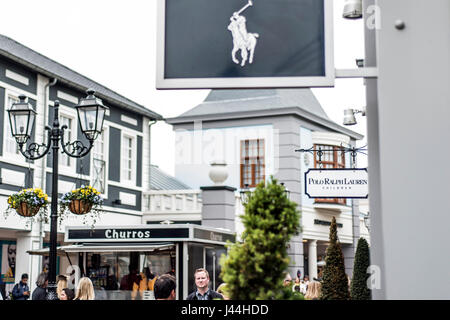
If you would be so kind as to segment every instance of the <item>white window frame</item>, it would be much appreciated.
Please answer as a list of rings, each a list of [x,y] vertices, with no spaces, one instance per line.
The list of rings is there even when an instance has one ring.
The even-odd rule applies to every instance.
[[[20,152],[16,153],[12,153],[8,151],[6,146],[9,138],[13,140],[16,145],[19,146],[15,141],[15,139],[11,136],[8,137],[8,129],[10,126],[9,116],[7,111],[10,107],[8,104],[8,98],[10,97],[15,98],[18,102],[19,100],[18,96],[21,94],[7,89],[5,89],[4,112],[4,122],[3,133],[4,131],[2,153],[4,158],[9,160],[13,162],[17,162],[23,165],[28,165],[24,156]],[[36,122],[33,130],[36,131]],[[23,146],[26,148],[26,145]]]
[[[120,182],[128,186],[136,186],[137,168],[136,162],[137,160],[137,136],[127,131],[121,131],[121,137],[120,158]],[[132,140],[132,159],[136,160],[132,162],[132,178],[133,179],[129,180],[124,177],[123,170],[123,154],[122,156],[124,138],[131,138]]]
[[[78,118],[76,112],[76,110],[67,106],[60,104],[59,109],[59,118],[60,128],[63,124],[61,120],[62,117],[69,118],[72,120],[72,124],[71,135],[70,141],[64,141],[67,142],[72,142],[77,140],[78,134]],[[69,176],[73,176],[77,175],[76,169],[77,159],[66,155],[70,160],[70,166],[67,166],[62,163],[62,153],[60,153],[58,157],[58,161],[59,165],[58,167],[59,173],[65,175]],[[62,151],[61,145],[59,150]]]
[[[101,134],[103,137],[103,146],[105,166],[104,171],[105,169],[104,193],[101,193],[102,198],[107,199],[108,193],[108,183],[109,161],[109,126],[103,125],[103,131]],[[94,167],[94,147],[93,147],[90,152],[91,154],[91,158],[90,156],[91,161],[90,165],[91,171],[90,177],[91,185],[94,180],[94,176],[95,172]],[[98,139],[101,136],[99,135],[100,136],[96,138]]]

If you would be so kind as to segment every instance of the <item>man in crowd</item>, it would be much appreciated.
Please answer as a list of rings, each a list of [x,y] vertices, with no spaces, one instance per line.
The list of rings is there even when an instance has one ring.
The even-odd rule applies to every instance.
[[[154,287],[154,291],[155,299],[158,300],[175,300],[176,296],[176,282],[175,277],[169,274],[162,274],[155,282]]]
[[[195,270],[194,277],[197,290],[191,293],[187,298],[187,300],[204,300],[223,299],[223,296],[215,291],[209,289],[209,284],[210,280],[208,271],[203,268]]]
[[[28,274],[24,273],[26,274],[22,274],[21,279],[21,281],[15,285],[13,289],[12,294],[14,300],[28,300],[30,297],[30,290],[27,284],[28,278]]]

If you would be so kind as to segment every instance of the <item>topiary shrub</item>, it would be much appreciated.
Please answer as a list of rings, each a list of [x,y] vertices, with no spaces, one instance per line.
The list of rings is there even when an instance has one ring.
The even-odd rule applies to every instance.
[[[242,235],[242,243],[228,244],[228,255],[221,258],[222,271],[221,276],[227,286],[227,293],[232,300],[283,299],[291,299],[302,298],[293,294],[291,287],[288,291],[283,286],[283,280],[289,264],[289,258],[287,254],[287,245],[292,235],[300,232],[299,222],[300,218],[296,203],[289,200],[286,195],[284,187],[271,177],[270,181],[266,184],[262,181],[252,193],[248,193],[248,199],[245,205],[245,213],[241,217],[245,230]]]
[[[355,255],[354,267],[353,272],[353,278],[351,284],[351,300],[371,300],[371,290],[368,288],[367,281],[370,275],[367,270],[370,265],[370,257],[369,246],[367,242],[364,238],[360,238],[357,245],[357,249]]]
[[[348,284],[348,280],[345,271],[344,259],[341,247],[337,237],[337,226],[335,217],[333,217],[330,228],[330,243],[326,251],[326,256],[325,260],[326,264],[324,268],[322,282],[321,300],[346,300],[350,299]]]

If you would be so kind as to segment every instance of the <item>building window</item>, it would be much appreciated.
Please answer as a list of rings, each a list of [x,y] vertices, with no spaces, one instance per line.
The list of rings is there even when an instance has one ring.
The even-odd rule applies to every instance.
[[[16,141],[14,137],[12,135],[10,122],[8,113],[6,111],[5,120],[6,128],[5,133],[6,131],[5,140],[5,152],[11,155],[20,155],[19,146]],[[7,106],[7,110],[11,108],[13,104],[19,102],[19,98],[9,95],[8,96]]]
[[[257,139],[255,140],[245,140],[241,141],[241,149],[240,176],[240,180],[241,188],[248,187],[256,187],[257,184],[265,179],[265,160],[264,139]]]
[[[325,169],[334,168],[345,168],[345,153],[343,152],[341,147],[329,145],[324,145],[314,144],[314,167],[319,168],[321,167]],[[346,199],[334,198],[336,199],[328,198],[316,198],[315,201],[317,203],[329,203],[346,204]],[[323,153],[319,163],[319,158],[318,151],[322,150]]]
[[[135,163],[136,159],[135,152],[136,148],[135,147],[135,138],[127,135],[123,135],[122,139],[121,162],[121,180],[127,182],[133,182],[134,184],[135,178]]]
[[[107,153],[105,139],[106,134],[104,128],[101,133],[94,142],[92,153],[92,168],[93,166],[92,186],[97,189],[100,193],[105,194],[106,192],[106,160]]]
[[[71,142],[74,140],[73,137],[73,119],[69,117],[62,115],[61,115],[59,121],[60,119],[60,127],[61,127],[66,124],[67,128],[64,132],[64,137],[65,143]],[[64,167],[71,167],[72,165],[73,160],[71,157],[64,153],[61,154],[61,159],[60,164]]]

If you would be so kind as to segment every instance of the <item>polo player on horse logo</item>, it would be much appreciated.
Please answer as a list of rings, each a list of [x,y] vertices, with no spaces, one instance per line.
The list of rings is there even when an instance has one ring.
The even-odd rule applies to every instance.
[[[233,62],[239,65],[239,60],[235,56],[237,51],[241,50],[241,55],[242,59],[241,66],[244,67],[248,57],[248,52],[250,52],[250,56],[249,61],[250,65],[253,61],[254,52],[257,42],[257,38],[260,36],[256,33],[248,33],[246,27],[246,18],[239,14],[250,6],[254,6],[251,0],[249,0],[247,5],[240,10],[234,13],[230,18],[230,23],[228,26],[228,30],[230,30],[232,34],[233,40],[233,48],[231,53]]]

